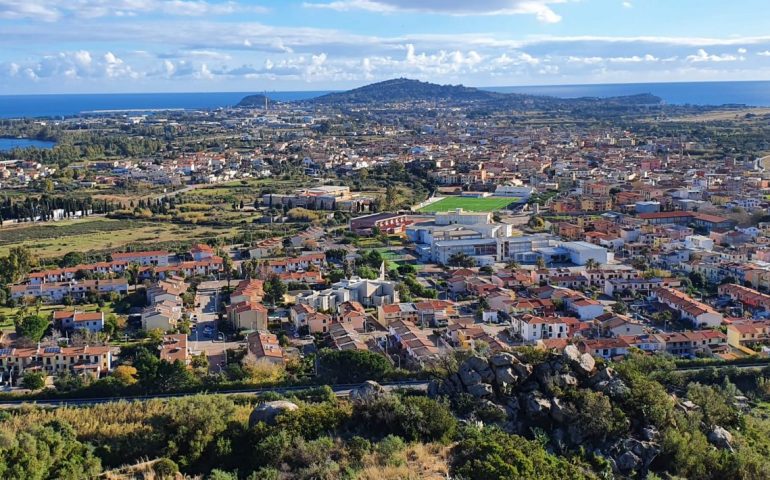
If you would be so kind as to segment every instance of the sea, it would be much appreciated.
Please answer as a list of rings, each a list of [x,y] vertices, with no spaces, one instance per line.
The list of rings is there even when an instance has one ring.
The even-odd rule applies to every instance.
[[[111,111],[146,112],[157,110],[175,110],[212,109],[236,105],[245,95],[265,92],[207,92],[203,93],[146,93],[124,94],[59,94],[37,95],[0,95],[0,118],[64,117],[87,113]],[[770,106],[770,81],[733,81],[727,82],[645,83],[574,85],[484,87],[484,89],[498,92],[553,96],[565,98],[592,97],[608,97],[649,93],[660,97],[668,104],[714,105],[737,104],[752,106]],[[330,92],[328,91],[268,92],[267,96],[277,101],[290,101],[310,99]]]
[[[32,147],[40,149],[47,149],[55,147],[55,142],[45,141],[32,139],[16,138],[4,138],[0,137],[0,152],[9,151],[18,148],[25,148]]]

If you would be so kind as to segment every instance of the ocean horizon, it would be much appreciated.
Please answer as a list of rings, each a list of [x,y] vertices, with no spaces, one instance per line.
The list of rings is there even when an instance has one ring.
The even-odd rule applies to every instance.
[[[243,97],[264,92],[188,92],[184,93],[57,94],[0,95],[0,118],[32,118],[73,116],[91,112],[116,111],[148,112],[155,110],[206,110],[230,107],[237,104]],[[649,93],[660,97],[668,104],[714,105],[737,104],[758,107],[770,106],[770,81],[728,81],[717,82],[644,83],[483,87],[479,89],[498,92],[550,96],[564,98],[597,97],[601,98]],[[300,91],[267,92],[267,96],[276,101],[292,101],[305,100],[327,94],[332,90]]]

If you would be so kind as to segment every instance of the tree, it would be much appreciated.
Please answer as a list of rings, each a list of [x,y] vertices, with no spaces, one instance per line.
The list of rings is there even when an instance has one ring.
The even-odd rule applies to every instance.
[[[42,316],[36,314],[32,315],[18,316],[15,322],[15,330],[18,335],[27,339],[33,342],[39,342],[43,337],[48,329],[50,322],[48,319]]]
[[[545,222],[542,218],[537,216],[534,216],[530,218],[528,222],[528,226],[534,230],[543,230],[545,227]]]
[[[69,479],[96,478],[100,476],[101,468],[100,460],[92,454],[92,449],[78,441],[75,431],[68,423],[57,420],[50,420],[41,424],[35,423],[22,430],[15,430],[9,426],[0,426],[0,437],[2,441],[0,448],[0,478],[13,479]]]
[[[546,268],[546,262],[545,260],[542,256],[538,256],[537,260],[536,261],[536,265],[538,269],[542,269]]]
[[[600,263],[596,260],[592,258],[591,258],[586,261],[585,266],[587,270],[594,270],[599,268],[600,267]]]
[[[136,263],[130,263],[127,268],[126,271],[129,277],[129,281],[134,285],[134,289],[135,291],[139,283],[141,267]]]
[[[4,283],[16,283],[20,281],[38,264],[37,259],[27,247],[21,246],[11,248],[7,256],[0,258],[0,280]]]
[[[612,311],[615,313],[620,314],[622,315],[627,313],[628,312],[628,308],[624,301],[616,301],[612,306]]]
[[[234,263],[231,257],[227,253],[222,250],[218,250],[218,256],[222,257],[223,263],[223,272],[226,278],[228,290],[229,290],[231,285],[231,281],[233,277],[234,271]]]
[[[128,365],[120,365],[113,370],[111,376],[120,382],[124,386],[134,385],[137,381],[137,369],[132,366]]]
[[[461,252],[452,254],[447,261],[449,266],[453,266],[467,268],[476,267],[476,260],[465,253]]]
[[[283,297],[287,290],[286,286],[277,275],[273,275],[267,279],[264,284],[265,297],[265,301],[272,304],[275,304],[283,301]]]
[[[691,282],[693,287],[698,288],[702,288],[706,286],[706,279],[702,272],[693,271],[688,274],[688,277]]]
[[[42,389],[45,385],[45,377],[43,373],[35,372],[26,372],[22,377],[20,382],[22,387],[30,390],[34,391]]]
[[[343,383],[361,382],[367,380],[378,380],[391,371],[393,367],[389,361],[383,356],[370,351],[348,350],[343,351],[331,350],[323,350],[320,355],[319,362],[319,373],[330,382]]]
[[[63,256],[59,266],[63,267],[73,267],[85,263],[85,256],[80,252],[69,252]]]

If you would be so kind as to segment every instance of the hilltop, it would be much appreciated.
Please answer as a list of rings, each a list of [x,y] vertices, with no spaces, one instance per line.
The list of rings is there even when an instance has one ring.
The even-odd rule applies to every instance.
[[[642,94],[618,97],[604,98],[587,97],[570,99],[535,95],[497,92],[459,85],[442,85],[405,78],[397,78],[367,85],[343,92],[334,92],[309,100],[311,103],[330,105],[354,105],[423,102],[458,103],[475,103],[490,106],[506,108],[551,108],[574,107],[609,106],[620,108],[660,104],[662,99],[650,94]],[[238,105],[242,107],[260,107],[264,105],[265,95],[251,95],[244,98]]]
[[[500,93],[485,91],[460,85],[441,85],[404,78],[398,78],[368,85],[344,92],[331,93],[314,99],[316,103],[387,103],[421,101],[487,101],[501,98],[506,96]]]
[[[236,106],[239,107],[264,108],[266,101],[271,105],[275,101],[262,94],[255,94],[244,97]]]

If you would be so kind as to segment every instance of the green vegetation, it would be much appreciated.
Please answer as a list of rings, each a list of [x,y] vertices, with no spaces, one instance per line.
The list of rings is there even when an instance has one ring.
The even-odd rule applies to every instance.
[[[461,208],[466,211],[477,212],[491,212],[504,209],[520,199],[507,197],[503,198],[499,197],[487,197],[483,198],[465,197],[458,197],[446,197],[436,202],[430,204],[419,209],[420,212],[429,213],[443,212],[452,211]]]

